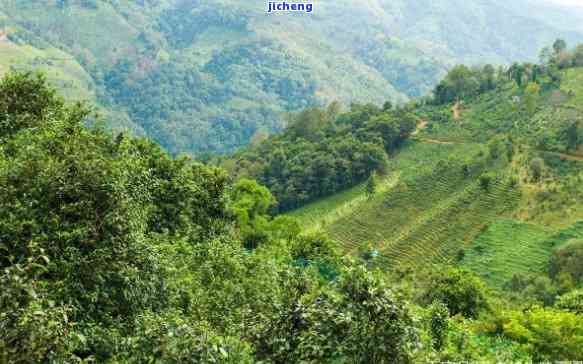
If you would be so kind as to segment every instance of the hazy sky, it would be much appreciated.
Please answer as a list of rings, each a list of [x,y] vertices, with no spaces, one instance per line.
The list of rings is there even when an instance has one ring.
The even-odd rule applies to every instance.
[[[583,8],[583,0],[543,0],[544,2],[558,4],[570,6],[575,6]]]

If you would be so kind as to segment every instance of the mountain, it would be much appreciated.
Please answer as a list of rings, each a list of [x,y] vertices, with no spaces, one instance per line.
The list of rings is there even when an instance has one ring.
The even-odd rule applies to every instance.
[[[345,0],[316,2],[312,14],[265,14],[266,3],[259,1],[223,0],[0,0],[0,73],[12,68],[45,70],[52,81],[70,97],[96,101],[109,125],[153,138],[171,153],[227,152],[246,144],[255,137],[281,130],[285,124],[281,114],[337,100],[346,105],[352,102],[370,102],[379,104],[388,99],[398,103],[427,93],[453,64],[507,63],[513,60],[536,60],[539,49],[559,37],[571,42],[583,39],[582,15],[571,7],[539,0],[500,1],[424,0]]]
[[[10,71],[0,82],[0,363],[213,363],[236,364],[275,363],[373,363],[377,364],[447,362],[514,363],[570,362],[583,355],[583,45],[568,51],[563,42],[555,42],[540,64],[516,63],[504,68],[456,66],[436,85],[434,95],[400,105],[353,105],[345,112],[336,103],[291,114],[286,131],[255,142],[232,157],[216,157],[241,178],[231,178],[223,169],[185,157],[173,157],[151,140],[90,126],[91,107],[64,101],[41,75]],[[302,204],[323,194],[331,194],[284,215],[274,213],[276,208],[293,208],[293,199]]]

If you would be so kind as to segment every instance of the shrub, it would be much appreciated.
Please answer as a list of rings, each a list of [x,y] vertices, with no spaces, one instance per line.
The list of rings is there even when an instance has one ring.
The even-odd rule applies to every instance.
[[[493,172],[485,172],[480,176],[479,180],[480,186],[484,191],[488,191],[492,182],[496,179],[496,174]]]
[[[449,312],[447,306],[440,302],[434,302],[430,308],[430,332],[434,349],[438,351],[442,349],[446,341],[449,323]]]
[[[523,348],[530,354],[535,362],[565,360],[571,360],[583,357],[583,317],[570,312],[557,311],[552,309],[535,308],[525,312],[510,312],[508,321],[504,326],[504,335],[520,343]]]
[[[536,158],[532,159],[530,163],[530,170],[532,177],[533,181],[539,181],[542,177],[544,169],[544,160],[541,158]]]
[[[583,289],[579,289],[568,293],[558,298],[555,304],[558,309],[569,311],[578,314],[583,314]]]
[[[427,304],[431,304],[436,301],[440,302],[446,305],[451,315],[454,316],[460,314],[465,317],[472,318],[476,318],[481,311],[489,307],[486,297],[486,289],[484,283],[473,273],[459,269],[451,268],[442,273],[433,273],[427,283],[427,287],[422,296],[422,301]]]
[[[575,240],[569,242],[565,245],[555,249],[551,258],[550,273],[552,277],[556,277],[563,273],[569,274],[575,282],[583,282],[583,264],[580,263],[583,262],[583,240]]]

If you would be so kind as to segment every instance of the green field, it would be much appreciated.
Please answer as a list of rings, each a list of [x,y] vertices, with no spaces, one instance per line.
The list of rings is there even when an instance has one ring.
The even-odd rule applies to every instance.
[[[568,228],[557,231],[549,227],[508,219],[500,219],[492,224],[476,239],[472,243],[471,247],[466,250],[462,265],[480,275],[489,283],[497,287],[501,287],[515,275],[526,275],[546,272],[548,267],[549,257],[553,249],[566,243],[571,240],[583,237],[583,222],[577,223]]]
[[[479,144],[436,144],[411,141],[391,161],[388,175],[380,185],[386,188],[380,188],[373,197],[366,197],[362,185],[309,205],[290,214],[315,228],[323,228],[349,251],[355,253],[367,246],[372,246],[380,252],[380,259],[385,266],[398,265],[420,266],[427,263],[439,263],[453,260],[460,249],[465,248],[487,225],[498,217],[510,212],[518,205],[519,191],[509,185],[504,176],[506,165],[505,161],[492,161],[487,158],[485,148]],[[498,171],[498,176],[486,191],[479,185],[478,176],[486,170]],[[469,173],[464,174],[462,168],[469,165]]]
[[[502,219],[496,221],[474,240],[471,246],[466,250],[462,265],[478,274],[495,286],[501,286],[512,278],[516,274],[540,273],[545,270],[548,263],[548,258],[553,246],[546,243],[553,234],[553,230],[543,226],[525,223],[519,221],[507,219]]]

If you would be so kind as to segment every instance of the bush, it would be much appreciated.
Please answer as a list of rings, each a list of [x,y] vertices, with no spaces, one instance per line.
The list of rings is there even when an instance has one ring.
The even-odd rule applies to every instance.
[[[578,314],[583,314],[583,289],[579,289],[568,293],[558,298],[555,304],[555,306],[559,309],[572,312]]]
[[[480,176],[479,180],[480,186],[484,191],[488,191],[490,187],[492,182],[496,179],[496,174],[493,172],[486,172],[481,175]]]
[[[558,276],[562,273],[570,275],[575,282],[583,282],[583,264],[580,263],[583,262],[583,240],[575,240],[569,242],[565,245],[555,249],[551,258],[550,269],[550,273],[553,278]]]
[[[544,169],[544,160],[541,158],[535,158],[531,160],[530,165],[530,170],[532,177],[533,181],[539,181],[542,177]]]
[[[518,342],[532,357],[535,362],[565,360],[583,358],[583,317],[570,312],[557,311],[552,309],[535,308],[525,312],[513,312],[509,314],[508,320],[504,327],[504,335]]]
[[[449,312],[447,306],[440,302],[434,302],[430,308],[430,333],[432,338],[433,348],[438,351],[442,349],[446,341],[448,331],[449,321]]]
[[[422,296],[422,301],[427,304],[431,304],[436,301],[440,302],[446,305],[451,315],[454,316],[459,314],[468,318],[476,318],[480,312],[489,307],[486,297],[486,288],[482,281],[473,273],[459,269],[451,268],[442,273],[433,273],[427,283],[427,287]]]

